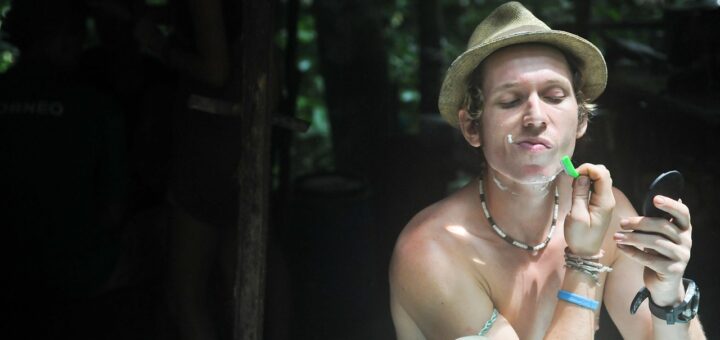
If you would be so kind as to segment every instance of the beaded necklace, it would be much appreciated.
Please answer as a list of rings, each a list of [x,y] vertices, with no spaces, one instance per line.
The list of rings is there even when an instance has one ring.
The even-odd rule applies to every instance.
[[[479,184],[479,191],[482,207],[486,218],[494,231],[504,240],[510,244],[517,247],[531,252],[534,256],[541,250],[545,248],[551,239],[556,226],[559,207],[559,195],[557,185],[555,188],[554,205],[552,223],[548,235],[544,241],[536,245],[532,246],[529,245],[514,239],[508,235],[496,224],[489,211],[485,199],[485,194],[483,188],[483,183],[480,179]]]

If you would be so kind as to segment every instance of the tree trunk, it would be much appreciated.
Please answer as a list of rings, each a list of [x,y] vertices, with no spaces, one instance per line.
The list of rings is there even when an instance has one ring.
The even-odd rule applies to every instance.
[[[242,136],[242,145],[240,163],[238,170],[238,179],[240,186],[240,201],[238,227],[238,259],[235,275],[235,313],[234,340],[259,340],[263,338],[264,295],[266,262],[266,245],[268,218],[270,171],[270,131],[271,118],[270,81],[273,37],[274,1],[260,0],[244,0],[241,9],[242,21],[239,39],[234,46],[238,62],[235,68],[236,92],[239,96],[238,100],[241,104]]]
[[[378,179],[377,162],[382,158],[384,146],[391,129],[395,124],[395,114],[392,109],[393,98],[388,76],[387,59],[379,8],[376,1],[349,0],[345,1],[319,0],[314,2],[314,10],[317,21],[319,55],[321,70],[325,83],[326,101],[330,119],[336,168],[340,171],[361,174],[367,174],[373,183]]]
[[[397,94],[389,79],[387,54],[383,32],[382,3],[378,0],[315,0],[314,4],[319,52],[320,68],[325,83],[325,98],[330,119],[335,166],[336,170],[343,174],[359,175],[368,180],[369,188],[363,186],[362,195],[348,193],[324,203],[333,217],[316,226],[325,229],[314,240],[322,240],[322,235],[333,235],[332,242],[324,244],[328,256],[322,256],[315,267],[332,269],[325,275],[317,275],[318,284],[310,285],[313,296],[327,296],[325,304],[327,310],[307,312],[322,322],[313,336],[326,335],[350,340],[383,338],[372,334],[379,319],[386,320],[383,312],[387,310],[387,298],[381,295],[378,288],[388,285],[382,276],[376,274],[378,263],[387,261],[376,256],[378,235],[384,231],[383,216],[389,190],[387,160],[393,156],[387,153],[391,135],[397,126],[396,112]]]

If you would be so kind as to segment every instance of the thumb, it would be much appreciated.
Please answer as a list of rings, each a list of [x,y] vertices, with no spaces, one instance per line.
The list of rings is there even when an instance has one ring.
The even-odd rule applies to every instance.
[[[572,205],[570,213],[574,219],[580,219],[588,215],[588,208],[590,193],[591,182],[589,176],[581,175],[573,182]]]

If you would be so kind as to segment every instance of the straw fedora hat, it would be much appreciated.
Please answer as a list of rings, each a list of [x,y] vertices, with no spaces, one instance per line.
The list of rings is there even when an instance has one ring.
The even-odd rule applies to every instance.
[[[460,108],[465,98],[468,77],[472,72],[484,59],[497,50],[507,46],[525,43],[537,43],[548,44],[574,56],[579,62],[579,70],[583,76],[583,83],[580,88],[587,100],[593,101],[604,91],[607,80],[607,68],[602,53],[590,42],[579,36],[563,31],[553,30],[537,18],[519,2],[508,2],[498,7],[476,27],[468,42],[467,50],[454,60],[447,72],[442,85],[439,97],[439,109],[442,116],[453,126],[458,126],[457,112]]]

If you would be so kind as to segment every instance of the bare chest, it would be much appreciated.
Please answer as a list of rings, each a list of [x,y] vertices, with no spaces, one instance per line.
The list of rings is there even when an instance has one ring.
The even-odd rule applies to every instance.
[[[548,247],[540,258],[536,259],[530,258],[531,255],[501,259],[495,264],[496,268],[492,275],[486,277],[486,281],[490,291],[491,298],[495,306],[514,328],[521,339],[541,339],[550,325],[557,302],[556,296],[561,286],[565,270],[563,257],[564,241],[558,240],[553,246]]]

